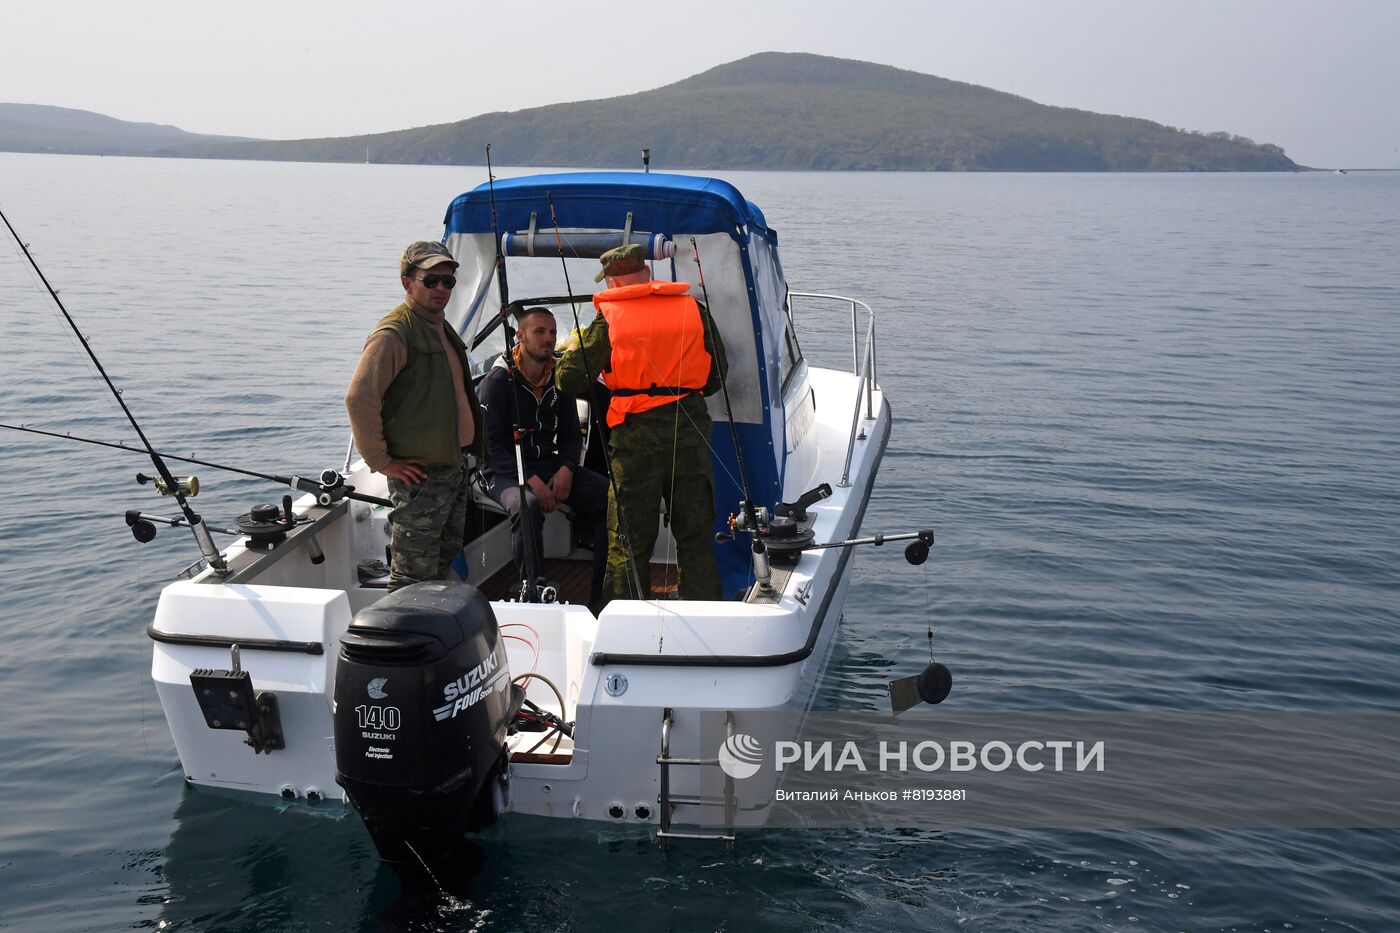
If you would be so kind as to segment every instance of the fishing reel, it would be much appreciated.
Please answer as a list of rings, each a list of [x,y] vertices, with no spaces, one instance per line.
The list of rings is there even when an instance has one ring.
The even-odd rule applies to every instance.
[[[741,502],[738,513],[730,513],[727,523],[731,534],[739,532],[761,534],[766,530],[769,520],[769,512],[766,506],[753,506],[753,513],[757,527],[751,526],[747,512]]]
[[[137,472],[136,481],[140,484],[145,485],[152,482],[160,495],[170,497],[181,495],[188,497],[196,497],[200,489],[198,477],[194,475],[172,477],[176,482],[176,486],[173,490],[161,477],[153,477]]]
[[[524,580],[515,582],[508,590],[508,601],[519,602],[534,602],[544,604],[551,604],[559,602],[559,585],[543,576],[535,578],[534,587],[534,599],[531,599]]]
[[[159,494],[166,497],[180,496],[186,498],[196,497],[200,490],[200,484],[197,476],[172,476],[175,482],[174,488],[161,477],[148,475],[138,472],[135,477],[137,482],[142,485],[153,484]],[[157,536],[156,521],[176,527],[183,526],[188,527],[188,521],[143,515],[139,510],[130,510],[125,513],[125,520],[137,543],[149,543]]]
[[[341,499],[351,490],[346,485],[343,475],[332,469],[325,469],[319,476],[319,490],[302,490],[314,492],[319,505],[328,506]]]
[[[310,493],[314,496],[318,505],[328,507],[353,493],[353,487],[346,485],[344,476],[336,470],[327,469],[322,471],[317,481],[296,476],[287,478],[288,485],[296,491]]]
[[[755,523],[750,524],[748,511],[741,504],[739,513],[730,515],[728,520],[729,534],[716,536],[718,540],[732,540],[735,533],[749,533],[754,537],[755,554],[765,554],[774,563],[787,566],[795,565],[801,557],[802,550],[813,543],[815,536],[805,512],[801,521],[789,514],[771,514],[765,506],[755,506],[752,511]],[[776,508],[775,512],[792,507],[784,502]]]

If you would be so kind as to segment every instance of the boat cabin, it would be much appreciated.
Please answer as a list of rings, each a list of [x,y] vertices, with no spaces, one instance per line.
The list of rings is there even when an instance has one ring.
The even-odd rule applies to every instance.
[[[451,202],[444,219],[446,244],[461,264],[448,316],[469,345],[475,377],[483,376],[513,338],[511,311],[541,305],[554,311],[561,335],[594,319],[592,296],[601,254],[629,242],[643,247],[655,279],[690,283],[692,296],[708,305],[728,359],[727,398],[718,393],[707,400],[713,426],[710,441],[714,459],[716,534],[729,539],[715,544],[726,597],[738,597],[754,583],[747,542],[730,534],[729,519],[740,510],[745,479],[756,507],[771,509],[783,500],[790,459],[800,459],[801,442],[811,422],[812,399],[777,250],[778,236],[757,207],[726,181],[688,176],[628,173],[575,173],[502,180],[467,192]],[[656,583],[665,589],[673,580],[664,569],[675,549],[663,527],[654,559]],[[556,563],[545,576],[573,579]],[[603,470],[595,449],[590,465]],[[562,540],[556,530],[554,556]]]

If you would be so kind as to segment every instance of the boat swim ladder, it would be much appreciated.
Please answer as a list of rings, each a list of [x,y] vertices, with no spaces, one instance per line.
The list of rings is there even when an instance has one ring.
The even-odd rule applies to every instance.
[[[673,766],[687,766],[720,767],[719,758],[693,758],[675,757],[670,754],[670,736],[674,721],[673,709],[667,706],[663,711],[660,752],[656,760],[660,769],[659,819],[661,823],[656,835],[664,852],[672,839],[715,839],[724,841],[726,852],[732,852],[735,839],[733,824],[737,801],[734,792],[734,779],[725,773],[723,797],[681,796],[671,794],[669,769]],[[683,805],[700,806],[722,806],[724,810],[724,832],[707,833],[672,830],[672,815],[674,807]],[[734,719],[732,711],[725,711],[726,742],[734,736]]]

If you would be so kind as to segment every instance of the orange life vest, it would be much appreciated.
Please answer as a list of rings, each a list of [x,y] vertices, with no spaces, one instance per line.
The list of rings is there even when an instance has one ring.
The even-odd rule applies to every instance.
[[[696,301],[687,294],[689,283],[652,281],[605,290],[594,295],[594,304],[607,322],[611,349],[610,370],[604,374],[604,384],[613,392],[607,419],[609,427],[617,427],[628,414],[655,409],[702,390],[709,377],[711,356],[704,346],[703,324]]]

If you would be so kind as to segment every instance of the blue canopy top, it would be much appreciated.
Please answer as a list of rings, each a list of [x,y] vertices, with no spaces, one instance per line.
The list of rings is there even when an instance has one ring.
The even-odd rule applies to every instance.
[[[729,183],[715,178],[633,172],[576,172],[501,179],[494,184],[494,226],[492,189],[485,183],[455,198],[446,210],[444,239],[461,265],[448,319],[470,340],[478,321],[495,321],[494,315],[479,313],[490,304],[501,235],[534,231],[547,243],[539,253],[513,254],[508,262],[517,282],[529,282],[534,294],[559,295],[558,259],[552,234],[556,222],[549,209],[552,201],[561,231],[621,236],[623,230],[668,238],[677,247],[668,261],[657,264],[660,276],[700,285],[700,248],[704,248],[707,285],[692,292],[706,299],[729,363],[723,412],[712,398],[711,452],[714,459],[715,531],[725,530],[725,519],[748,490],[756,504],[771,507],[781,500],[788,442],[783,380],[800,362],[786,307],[787,289],[777,254],[777,234],[768,226],[761,210]],[[737,539],[715,547],[727,594],[733,595],[753,580],[748,546]]]
[[[656,232],[684,231],[689,234],[729,232],[745,226],[771,240],[773,236],[759,208],[745,198],[733,185],[718,179],[658,173],[616,172],[584,172],[529,176],[496,181],[494,194],[500,232],[524,229],[529,225],[531,213],[536,213],[541,230],[553,227],[546,194],[553,200],[560,227],[622,229],[627,212],[633,213],[633,230]],[[485,183],[453,200],[444,219],[447,234],[492,232],[491,191]]]

